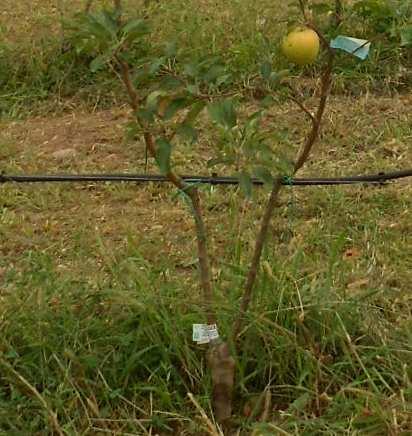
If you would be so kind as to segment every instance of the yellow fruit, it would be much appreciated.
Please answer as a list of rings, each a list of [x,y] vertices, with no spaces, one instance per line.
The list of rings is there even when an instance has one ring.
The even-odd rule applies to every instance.
[[[311,29],[307,28],[297,28],[287,35],[284,39],[282,45],[282,51],[289,61],[301,66],[313,63],[316,59],[319,53],[320,43],[317,33]]]

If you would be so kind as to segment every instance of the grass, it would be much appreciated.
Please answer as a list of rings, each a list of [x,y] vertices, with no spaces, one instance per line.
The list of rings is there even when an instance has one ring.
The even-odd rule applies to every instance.
[[[2,91],[0,110],[4,116],[22,117],[29,112],[38,114],[48,110],[65,110],[71,101],[75,104],[84,103],[91,107],[107,108],[118,102],[119,90],[118,82],[105,70],[93,73],[89,70],[90,58],[77,54],[70,44],[71,34],[67,27],[76,12],[81,11],[85,2],[60,0],[57,7],[53,2],[29,2],[25,0],[16,5],[6,5],[0,19],[0,84]],[[249,0],[237,1],[230,4],[226,2],[195,1],[182,8],[181,0],[174,0],[167,2],[153,2],[148,12],[152,30],[151,41],[159,55],[166,42],[177,42],[182,59],[203,59],[207,56],[215,56],[223,62],[231,76],[230,86],[240,87],[259,71],[263,61],[272,60],[276,69],[281,70],[290,67],[284,60],[279,51],[279,42],[289,26],[296,22],[299,12],[295,1],[282,2],[282,8],[267,0],[257,3]],[[340,33],[366,38],[375,38],[369,62],[362,63],[345,55],[340,63],[340,73],[335,85],[336,92],[359,95],[367,90],[378,92],[407,91],[411,84],[411,64],[410,51],[406,48],[400,48],[400,30],[410,22],[411,7],[399,1],[386,1],[391,6],[387,10],[377,6],[365,18],[360,11],[348,4],[346,8],[347,21],[341,26]],[[131,15],[142,9],[142,0],[125,0],[125,12]],[[321,22],[329,37],[335,36],[328,28],[328,20],[324,17]],[[304,71],[303,76],[315,78],[317,72]],[[302,75],[301,71],[295,70],[296,75]],[[67,25],[61,25],[62,18]],[[98,4],[111,4],[107,1]]]
[[[0,193],[0,434],[179,434],[186,435],[214,434],[187,394],[191,393],[211,420],[210,387],[203,349],[191,343],[191,324],[204,321],[198,287],[192,220],[183,201],[165,185],[23,185],[3,184]],[[356,434],[409,434],[412,430],[411,338],[412,325],[410,221],[411,187],[407,181],[380,187],[285,188],[273,224],[252,309],[243,334],[244,346],[237,362],[234,427],[242,434],[331,435]],[[0,133],[0,164],[7,173],[144,171],[143,144],[128,140],[123,131],[129,115],[116,88],[104,95],[113,83],[106,72],[98,73],[108,81],[98,85],[86,68],[74,67],[78,77],[68,79],[77,97],[61,94],[42,77],[31,85],[28,79],[37,75],[39,61],[48,59],[56,48],[40,30],[54,21],[45,2],[27,9],[30,3],[18,2],[8,28],[2,25],[7,47],[29,48],[14,66],[14,82],[6,81],[13,98],[6,98]],[[362,85],[360,97],[336,92],[331,98],[322,135],[306,174],[318,176],[366,173],[409,166],[412,160],[409,94],[375,95]],[[203,197],[210,239],[221,335],[227,336],[236,313],[265,194],[260,188],[248,202],[236,188],[204,188]],[[219,53],[226,47],[231,68],[246,71],[262,41],[250,37],[260,12],[252,2],[236,3],[237,9],[201,1],[195,18],[180,11],[177,2],[159,5],[159,43],[173,27],[187,48],[198,54],[210,41],[209,33],[219,35],[207,49]],[[277,128],[272,142],[295,150],[303,132],[303,117],[293,105],[282,103],[271,110],[264,122],[265,128]],[[206,173],[206,162],[213,154],[214,137],[203,120],[198,148],[183,145],[174,154],[180,172]],[[57,68],[55,78],[59,80],[67,64],[59,58],[46,68]],[[54,152],[71,148],[74,157],[61,159]],[[32,46],[26,38],[23,16],[30,24]],[[27,71],[27,63],[39,49],[42,54]],[[276,8],[271,2],[263,2],[266,9]],[[269,13],[274,25],[281,18]],[[371,83],[364,70],[361,79]],[[226,26],[220,26],[217,17],[222,17]]]
[[[51,413],[56,413],[63,434],[92,434],[96,432],[131,433],[197,434],[202,422],[185,394],[191,391],[209,414],[210,410],[207,376],[202,350],[191,343],[191,324],[203,319],[197,289],[192,224],[183,204],[164,186],[133,187],[129,185],[72,185],[2,186],[1,238],[3,255],[0,264],[2,277],[1,342],[2,388],[0,426],[6,434],[48,432]],[[411,353],[410,247],[408,243],[410,198],[410,185],[401,183],[379,188],[311,188],[284,192],[269,244],[253,310],[243,336],[246,344],[238,366],[236,401],[237,426],[247,433],[258,427],[263,434],[277,431],[289,434],[388,434],[409,432],[412,397],[409,364]],[[108,112],[40,119],[8,125],[3,131],[2,159],[8,171],[39,172],[121,170],[144,165],[139,144],[128,147],[121,143],[122,131],[117,126],[125,111],[118,109]],[[316,174],[369,171],[392,167],[394,156],[410,162],[410,126],[402,102],[368,96],[355,104],[370,108],[370,112],[357,110],[357,130],[346,128],[352,99],[332,98],[318,158],[306,172]],[[214,188],[204,192],[219,305],[221,334],[226,335],[236,310],[264,191],[256,191],[253,203],[247,203],[235,189]],[[62,146],[55,137],[60,125],[77,134],[66,137],[78,153],[75,163],[39,158]],[[262,410],[251,407],[268,387],[273,394],[269,423],[255,422]],[[277,119],[290,126],[297,122],[295,107],[283,107]],[[202,163],[194,163],[187,149],[192,172],[202,171]],[[378,139],[373,132],[373,123],[384,127]],[[21,377],[39,393],[43,401],[22,383]],[[364,147],[352,149],[363,138]]]

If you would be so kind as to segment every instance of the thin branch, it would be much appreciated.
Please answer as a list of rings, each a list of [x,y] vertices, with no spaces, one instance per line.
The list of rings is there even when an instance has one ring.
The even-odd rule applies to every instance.
[[[87,0],[86,5],[85,3],[84,13],[86,14],[90,13],[91,8],[93,3],[93,0]]]
[[[254,288],[264,244],[266,240],[272,215],[277,205],[278,196],[282,186],[282,181],[279,177],[275,182],[273,187],[261,221],[259,233],[256,239],[254,251],[250,267],[248,273],[240,306],[238,315],[233,326],[233,337],[235,341],[238,339],[245,320],[245,315],[252,301]],[[319,135],[320,128],[326,105],[330,89],[334,59],[334,53],[324,37],[318,30],[316,30],[328,53],[328,62],[322,75],[321,90],[321,94],[317,112],[312,123],[312,128],[294,166],[294,175],[303,166],[309,157],[311,150]]]
[[[57,0],[57,8],[60,18],[60,32],[61,46],[63,47],[65,41],[64,22],[65,16],[64,12],[64,8],[61,0]]]
[[[269,386],[267,386],[264,393],[264,401],[263,410],[259,419],[260,422],[266,422],[270,417],[270,411],[272,404],[272,396],[271,391]]]
[[[195,222],[198,248],[198,256],[200,271],[200,279],[203,290],[203,295],[205,307],[206,317],[208,324],[215,324],[217,320],[216,317],[213,305],[214,297],[211,280],[211,274],[209,258],[207,250],[207,238],[206,227],[204,222],[199,193],[198,188],[193,188],[188,191],[188,195],[190,196],[193,207],[193,214]]]
[[[334,60],[334,54],[332,50],[328,50],[328,58],[327,65],[323,73],[321,83],[321,94],[318,109],[313,122],[312,128],[309,134],[302,150],[294,166],[294,175],[302,167],[307,160],[314,145],[319,135],[321,124],[330,90]]]
[[[117,16],[117,24],[120,25],[121,23],[121,18],[123,9],[122,6],[122,1],[120,0],[113,0],[114,8],[114,10]]]
[[[315,123],[315,117],[309,109],[305,106],[303,102],[301,102],[298,98],[293,95],[289,95],[288,98],[293,102],[308,116],[312,123]],[[291,91],[294,92],[293,88],[290,85],[288,86]]]
[[[343,7],[342,0],[335,0],[335,10],[333,18],[334,22],[333,24],[334,24],[336,28],[340,26],[343,20]]]
[[[121,69],[121,73],[120,77],[122,81],[126,88],[127,93],[129,97],[129,103],[134,112],[138,112],[141,102],[141,100],[137,92],[137,91],[132,82],[129,65],[117,55],[115,58],[116,61],[119,65]]]
[[[309,21],[309,16],[307,12],[306,5],[306,4],[305,0],[299,0],[299,4],[301,11],[302,14],[305,20],[305,21]]]
[[[312,23],[308,22],[306,26],[316,32],[321,42],[321,43],[326,51],[327,53],[328,51],[329,56],[333,55],[334,52],[325,36],[324,36],[322,32],[320,32],[318,28]]]
[[[177,188],[187,194],[191,201],[192,206],[197,238],[201,288],[202,286],[207,321],[210,325],[216,323],[216,317],[213,306],[214,297],[213,293],[209,258],[207,250],[207,236],[198,189],[188,184],[179,176],[170,169],[165,175],[168,180]],[[129,65],[117,54],[115,58],[120,67],[120,75],[129,96],[130,104],[134,112],[138,111],[142,102],[134,85],[131,78]],[[155,140],[152,134],[142,122],[138,120],[144,132],[143,135],[146,147],[150,155],[155,159],[157,154]]]
[[[243,295],[240,306],[238,316],[235,321],[233,329],[233,336],[235,340],[239,336],[244,320],[244,316],[248,309],[252,299],[254,287],[259,267],[260,260],[273,212],[276,206],[278,195],[282,186],[281,180],[279,177],[275,182],[275,183],[270,195],[261,223],[259,233],[256,239],[255,247],[250,267],[248,273]]]

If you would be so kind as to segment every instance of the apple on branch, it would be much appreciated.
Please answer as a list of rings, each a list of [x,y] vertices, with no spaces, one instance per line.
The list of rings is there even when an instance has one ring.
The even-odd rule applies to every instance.
[[[282,44],[282,51],[288,60],[300,66],[311,64],[315,61],[319,53],[320,45],[319,37],[314,30],[307,28],[296,28],[285,37]]]

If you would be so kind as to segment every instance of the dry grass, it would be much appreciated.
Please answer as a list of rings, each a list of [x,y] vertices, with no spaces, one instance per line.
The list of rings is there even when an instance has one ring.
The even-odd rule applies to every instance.
[[[39,234],[29,245],[22,243],[27,237],[9,238],[2,250],[20,252],[35,246],[45,237],[40,228],[45,225],[51,240],[60,241],[63,235],[68,245],[70,236],[65,229],[78,227],[93,232],[95,223],[110,245],[115,244],[121,234],[134,234],[140,242],[148,237],[146,241],[162,241],[163,248],[173,259],[175,265],[190,264],[194,257],[190,219],[180,204],[171,198],[167,186],[105,187],[90,184],[89,188],[83,185],[61,186],[56,192],[59,206],[54,207],[51,218],[49,209],[41,209],[33,215],[23,213],[24,219],[16,222],[12,229],[22,226],[22,234]],[[5,171],[12,173],[113,173],[126,172],[143,173],[145,166],[144,149],[142,143],[126,140],[124,128],[129,118],[129,109],[120,107],[91,113],[80,110],[61,116],[38,117],[22,121],[3,123],[0,142],[6,144],[1,157]],[[326,116],[324,130],[313,160],[303,172],[309,176],[353,175],[405,168],[412,160],[412,151],[409,145],[412,135],[408,122],[409,97],[380,98],[368,95],[358,100],[333,96]],[[213,157],[213,152],[209,145],[211,141],[205,127],[201,142],[194,148],[181,147],[174,152],[182,174],[208,174],[207,160]],[[227,241],[219,229],[234,223],[229,220],[225,225],[221,215],[231,202],[233,192],[225,199],[224,188],[219,188],[212,197],[208,197],[209,209],[208,219],[214,238],[213,247],[221,253]],[[275,121],[278,128],[290,130],[291,140],[299,140],[303,117],[293,105],[284,105],[268,115],[267,124]],[[407,181],[385,188],[385,194],[402,200],[412,193],[411,188]],[[307,206],[312,202],[306,191],[300,191],[295,194]],[[26,194],[48,188],[37,185],[21,187]],[[254,232],[253,228],[244,229],[246,241],[253,240]],[[367,202],[368,192],[352,188],[363,200]],[[146,254],[155,262],[157,249],[153,246]],[[70,150],[69,156],[61,158],[58,153],[62,150]],[[149,172],[157,172],[156,166],[150,165]],[[77,195],[63,195],[71,191]],[[382,226],[387,222],[383,215]],[[129,216],[135,216],[132,223]],[[374,189],[369,195],[375,196]],[[157,207],[166,202],[167,206]],[[10,186],[5,189],[16,190]],[[128,244],[124,238],[122,244]]]

